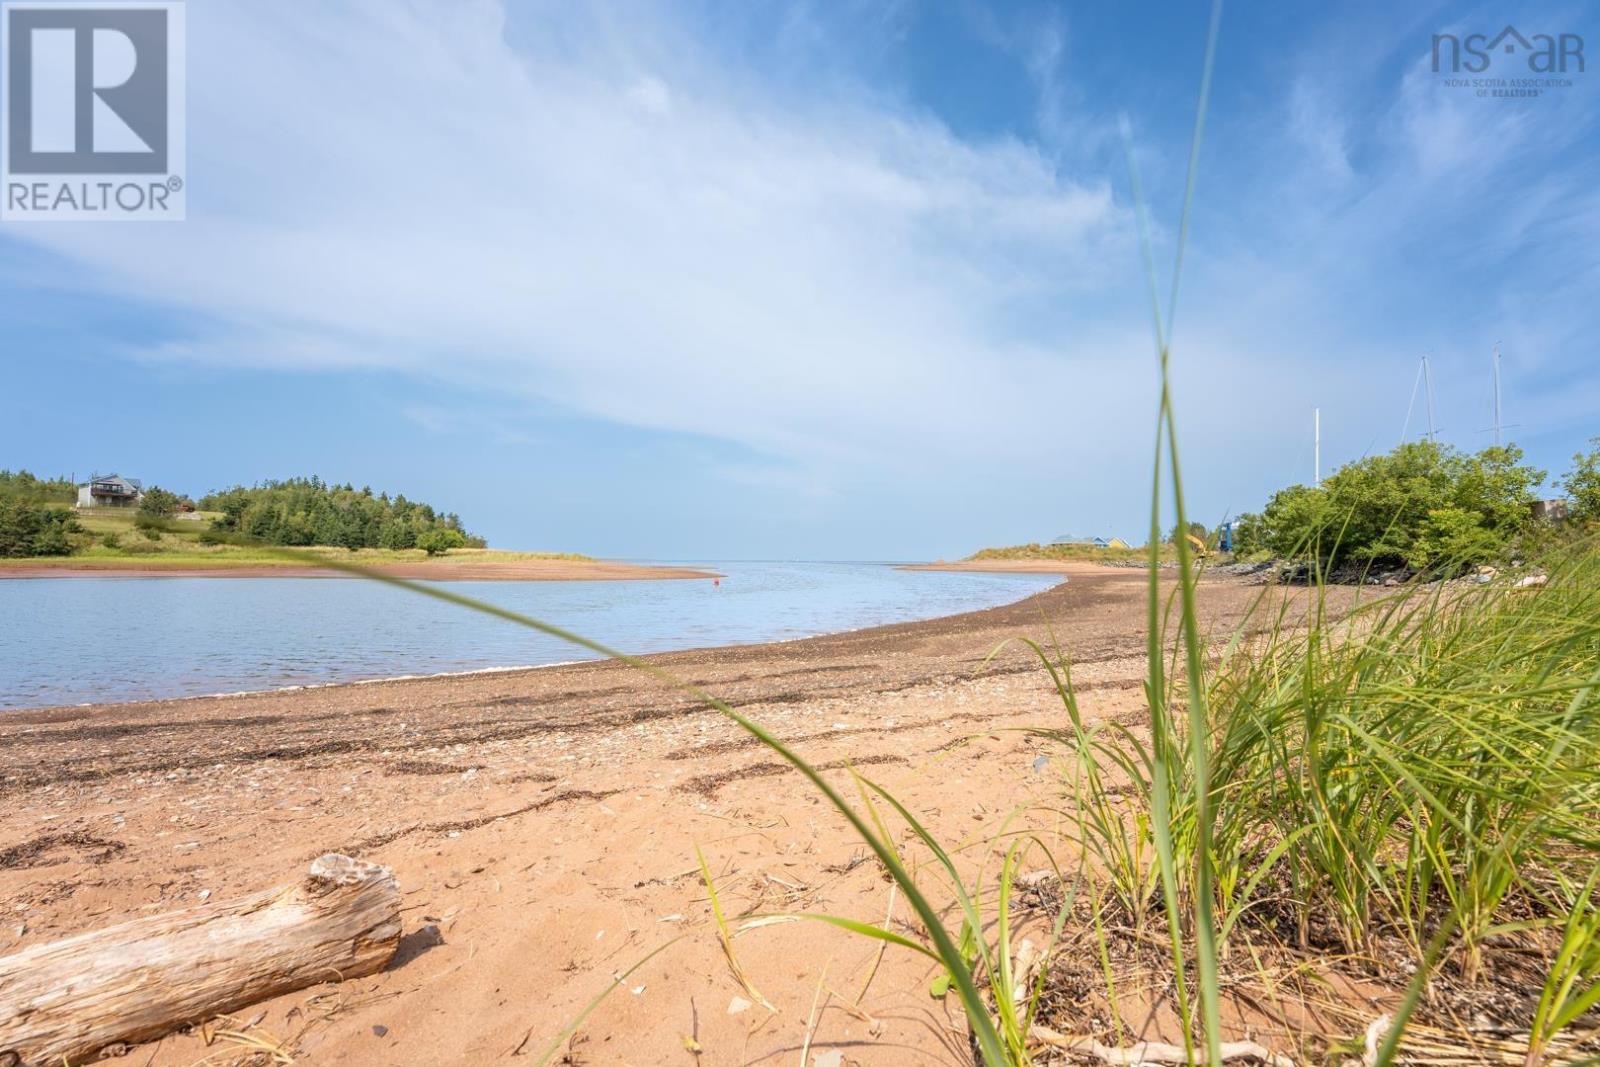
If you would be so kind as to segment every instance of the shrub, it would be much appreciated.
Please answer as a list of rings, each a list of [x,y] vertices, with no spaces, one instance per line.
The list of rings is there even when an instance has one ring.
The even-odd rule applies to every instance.
[[[119,535],[113,532],[102,535],[101,542],[105,548],[114,550],[119,548],[121,544],[121,540]]]
[[[428,556],[437,556],[446,554],[450,549],[465,547],[467,543],[466,538],[458,531],[451,529],[437,529],[426,532],[416,538],[416,546],[424,550]]]

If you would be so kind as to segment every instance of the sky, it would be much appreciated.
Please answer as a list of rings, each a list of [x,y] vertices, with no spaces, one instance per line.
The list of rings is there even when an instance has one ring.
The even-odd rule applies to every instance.
[[[1209,12],[1205,4],[953,0],[641,3],[191,0],[187,21],[187,220],[179,223],[0,223],[0,467],[54,474],[120,473],[188,493],[311,473],[435,503],[499,546],[651,559],[922,559],[1075,533],[1145,539],[1159,376],[1138,235],[1145,210],[1162,294],[1170,284]],[[1533,99],[1486,99],[1430,69],[1435,33],[1580,33],[1600,63],[1600,10],[1586,4],[1233,4],[1224,9],[1172,344],[1174,392],[1188,506],[1203,522],[1259,507],[1275,488],[1313,479],[1312,410],[1321,408],[1323,472],[1427,430],[1420,398],[1407,418],[1420,356],[1431,353],[1439,438],[1465,449],[1492,443],[1491,351],[1501,344],[1505,434],[1555,477],[1600,426],[1600,68]],[[1499,58],[1490,74],[1527,75],[1521,57]],[[1146,197],[1132,194],[1129,150]]]

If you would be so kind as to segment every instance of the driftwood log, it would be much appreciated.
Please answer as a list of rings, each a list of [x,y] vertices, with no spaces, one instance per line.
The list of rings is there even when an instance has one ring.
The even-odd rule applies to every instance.
[[[400,892],[389,868],[331,853],[316,859],[301,882],[241,899],[139,919],[0,958],[0,1067],[53,1067],[84,1062],[112,1044],[143,1042],[280,994],[319,983],[368,975],[382,968],[394,954],[400,938]]]

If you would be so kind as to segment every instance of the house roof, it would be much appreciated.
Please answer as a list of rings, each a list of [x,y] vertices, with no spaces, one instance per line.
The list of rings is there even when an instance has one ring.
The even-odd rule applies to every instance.
[[[136,479],[124,478],[117,474],[102,476],[94,476],[89,483],[93,485],[114,484],[135,491],[142,490],[142,482]]]

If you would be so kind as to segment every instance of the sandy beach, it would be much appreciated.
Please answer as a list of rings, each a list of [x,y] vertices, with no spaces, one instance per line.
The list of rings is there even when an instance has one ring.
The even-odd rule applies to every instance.
[[[532,559],[494,560],[455,560],[447,559],[375,564],[369,568],[386,576],[425,581],[539,581],[708,579],[718,576],[712,571],[601,560]],[[289,564],[220,562],[206,566],[182,562],[155,564],[70,558],[42,560],[0,567],[0,579],[72,578],[77,577],[142,579],[165,578],[349,578],[353,575],[329,568]]]
[[[715,936],[694,850],[703,849],[728,914],[818,911],[882,923],[892,904],[888,885],[840,818],[792,771],[716,714],[654,681],[614,664],[593,664],[228,697],[0,714],[0,953],[137,917],[293,882],[315,855],[338,850],[393,866],[405,896],[403,947],[383,974],[284,996],[245,1011],[235,1022],[295,1050],[298,1063],[355,1065],[531,1062],[598,992],[660,944],[682,938],[625,980],[576,1032],[567,1063],[795,1063],[803,1044],[841,1064],[971,1063],[958,1007],[928,996],[929,961],[837,931],[809,923],[775,924],[738,937],[738,957],[772,1012],[733,979]],[[984,841],[1018,804],[1062,799],[1062,750],[1012,727],[1059,724],[1062,709],[1036,659],[1008,637],[1055,635],[1070,652],[1086,715],[1133,720],[1142,713],[1144,571],[1065,564],[1071,580],[1008,607],[787,643],[664,654],[653,661],[727,699],[840,779],[846,761],[888,786],[951,845]],[[1200,597],[1210,626],[1235,622],[1263,590],[1226,578],[1205,578]],[[193,1032],[134,1050],[139,1065],[185,1067],[220,1051]],[[904,901],[894,900],[890,925],[907,931]],[[977,845],[960,854],[972,866],[993,858]]]

